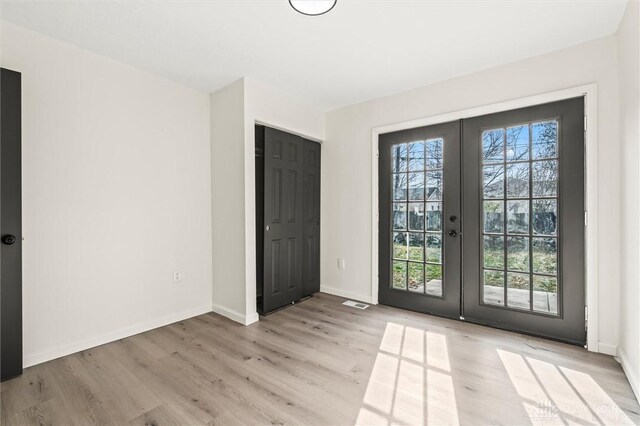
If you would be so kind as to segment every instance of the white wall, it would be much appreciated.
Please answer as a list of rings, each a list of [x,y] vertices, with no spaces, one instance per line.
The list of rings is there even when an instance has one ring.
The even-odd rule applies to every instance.
[[[600,350],[614,354],[618,341],[618,315],[620,271],[620,229],[618,221],[620,201],[620,148],[618,126],[618,96],[616,38],[612,36],[542,56],[506,65],[399,94],[354,105],[328,112],[326,116],[326,141],[323,146],[322,203],[322,287],[325,291],[365,301],[371,300],[372,265],[371,258],[371,191],[372,128],[381,126],[544,93],[594,82],[598,84],[598,134],[599,210],[598,249],[600,290],[599,295],[599,324]],[[346,258],[346,270],[338,270],[336,258]]]
[[[23,246],[24,355],[27,366],[209,311],[211,307],[211,227],[209,148],[209,100],[208,95],[1,21],[1,66],[22,72],[23,104]],[[182,282],[173,283],[173,270],[182,272]]]
[[[213,307],[215,311],[241,323],[249,324],[258,320],[256,308],[255,170],[255,135],[254,126],[257,122],[322,141],[324,134],[324,113],[284,95],[270,87],[249,78],[245,78],[212,94],[212,183],[213,205]],[[224,205],[226,209],[220,210],[219,205]]]
[[[622,218],[621,223],[622,231],[622,264],[620,314],[620,340],[618,354],[624,369],[637,397],[640,398],[640,293],[639,289],[640,281],[640,122],[640,7],[638,2],[632,1],[628,5],[617,35],[618,43],[619,84],[620,98],[620,133],[622,152]]]
[[[244,184],[246,179],[244,162],[245,156],[244,123],[244,80],[240,80],[216,92],[211,95],[211,156],[213,271],[213,310],[236,321],[247,324],[256,320],[247,317],[246,305],[245,236],[250,232],[246,229],[244,214],[245,203]]]

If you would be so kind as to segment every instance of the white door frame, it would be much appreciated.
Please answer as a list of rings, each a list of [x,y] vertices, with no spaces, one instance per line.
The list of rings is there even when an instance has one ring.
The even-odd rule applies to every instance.
[[[587,321],[587,347],[589,351],[599,352],[598,343],[598,284],[597,233],[597,201],[598,197],[597,174],[597,84],[593,83],[561,90],[442,114],[378,127],[372,129],[372,210],[372,250],[371,254],[372,266],[372,304],[378,304],[378,214],[379,210],[378,189],[378,135],[385,133],[437,124],[499,112],[507,111],[581,96],[585,96],[585,180],[586,184],[585,201],[585,232],[586,254],[585,262]]]

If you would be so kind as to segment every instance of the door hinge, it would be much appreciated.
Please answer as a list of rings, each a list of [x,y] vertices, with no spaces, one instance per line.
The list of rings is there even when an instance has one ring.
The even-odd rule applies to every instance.
[[[584,131],[587,131],[587,116],[584,116]]]
[[[585,324],[585,331],[587,331],[588,327],[588,306],[585,306]]]

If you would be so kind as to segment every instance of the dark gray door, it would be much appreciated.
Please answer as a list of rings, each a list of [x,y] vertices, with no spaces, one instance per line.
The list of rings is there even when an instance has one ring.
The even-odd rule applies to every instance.
[[[300,299],[302,295],[303,248],[304,242],[303,195],[303,146],[299,137],[271,128],[265,128],[264,173],[264,270],[263,311],[268,312]]]
[[[379,299],[382,304],[455,318],[460,316],[460,205],[460,125],[458,121],[433,126],[379,135]]]
[[[585,344],[584,201],[584,99],[580,98],[463,120],[464,207],[463,224],[464,293],[463,314],[466,319],[502,328],[534,334],[579,344]]]
[[[303,170],[304,176],[303,208],[304,228],[303,267],[303,284],[302,295],[307,296],[320,291],[320,171],[320,144],[312,141],[302,139],[303,156],[304,164]]]
[[[21,217],[21,74],[1,68],[0,81],[0,192],[0,233],[1,237],[0,252],[0,365],[1,381],[22,374],[22,240]]]

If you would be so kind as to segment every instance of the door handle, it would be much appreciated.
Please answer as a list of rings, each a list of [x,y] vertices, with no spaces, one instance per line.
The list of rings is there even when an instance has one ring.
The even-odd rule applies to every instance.
[[[270,225],[266,225],[266,229],[265,227],[266,231],[270,231]]]
[[[1,241],[2,239],[2,243],[6,245],[11,245],[15,243],[16,239],[17,238],[13,235],[3,235]]]
[[[458,235],[457,231],[452,229],[452,230],[449,231],[449,236],[452,237],[456,237]]]

